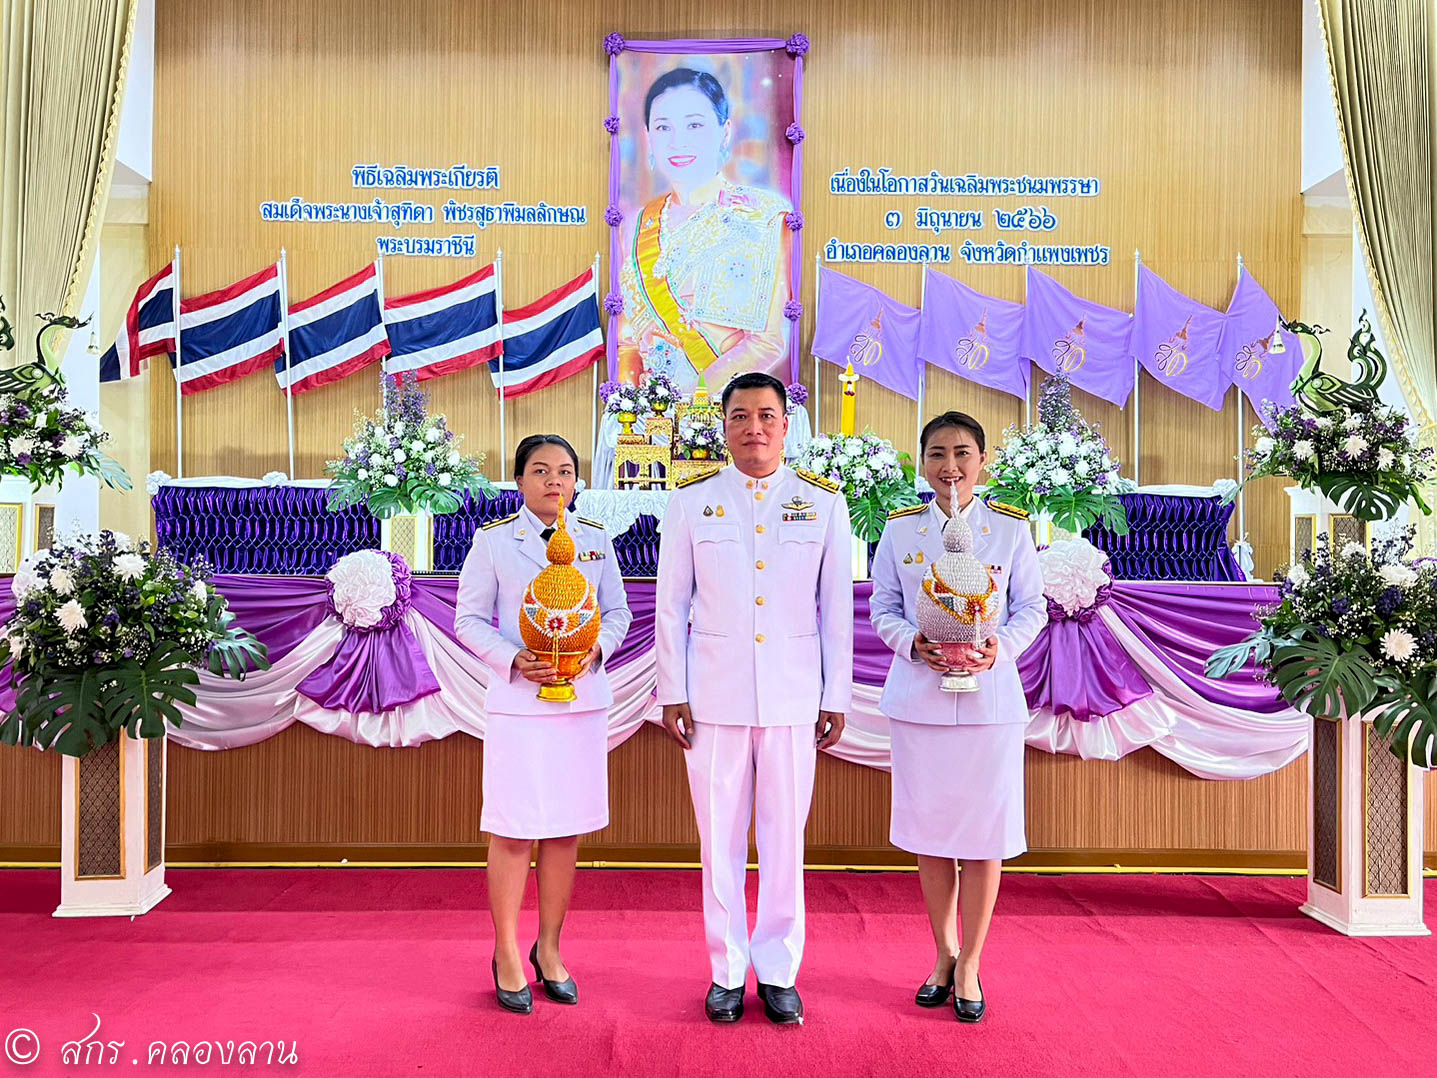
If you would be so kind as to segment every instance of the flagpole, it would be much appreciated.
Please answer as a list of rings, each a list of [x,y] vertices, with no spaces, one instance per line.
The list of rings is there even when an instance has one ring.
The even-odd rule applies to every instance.
[[[384,280],[384,263],[382,251],[377,254],[375,262],[377,285],[381,324],[384,324],[385,285]],[[382,381],[388,372],[388,357],[387,353],[381,360],[381,367]]]
[[[813,354],[811,345],[810,352],[813,358],[815,377],[812,396],[813,402],[813,426],[815,434],[822,433],[820,390],[821,380],[821,363],[817,356]],[[814,259],[815,268],[814,321],[816,336],[818,324],[820,295],[819,280],[821,265],[820,253],[815,250]],[[795,325],[794,329],[798,330],[799,326]]]
[[[1243,479],[1243,457],[1245,449],[1244,396],[1240,388],[1235,385],[1237,392],[1237,478],[1240,484]],[[1242,543],[1246,539],[1245,508],[1246,493],[1244,486],[1239,488],[1237,499],[1238,541]],[[1244,267],[1243,257],[1240,252],[1236,255],[1240,282]]]
[[[591,369],[591,446],[590,469],[590,487],[596,489],[597,477],[595,473],[598,455],[598,377],[599,367],[604,361],[603,356],[594,362]],[[600,278],[601,253],[596,251],[593,263],[593,279],[596,297]]]
[[[923,467],[921,459],[921,437],[926,391],[926,362],[919,369],[919,381],[916,411],[915,438],[914,447],[920,473]],[[920,314],[926,302],[926,283],[928,266],[925,260],[921,265],[922,277],[920,291]]]
[[[1141,374],[1141,366],[1139,358],[1134,354],[1135,379],[1133,393],[1133,475],[1135,484],[1140,485],[1141,454],[1141,396],[1140,392]],[[1134,260],[1134,307],[1136,311],[1141,262],[1140,250],[1135,249]]]
[[[285,386],[286,400],[289,477],[292,482],[297,478],[295,468],[295,428],[293,390],[291,371],[291,365],[289,323],[289,295],[287,271],[287,250],[282,246],[279,266],[282,340],[284,355]]]
[[[498,473],[501,482],[504,477],[505,454],[507,450],[506,427],[505,360],[503,346],[503,294],[502,249],[496,249],[495,264],[495,290],[498,337],[500,350],[499,359],[499,439],[500,443]]]
[[[1030,357],[1028,372],[1027,384],[1025,386],[1025,427],[1031,427],[1033,423],[1033,388],[1032,384],[1034,376],[1033,371],[1035,364]],[[1025,289],[1024,306],[1027,306],[1031,268],[1027,268],[1024,275]]]
[[[177,478],[184,478],[182,385],[180,375],[182,358],[181,339],[181,278],[180,269],[181,251],[178,243],[174,249],[174,279],[172,297],[172,304],[175,334],[175,354],[173,368],[176,398]]]

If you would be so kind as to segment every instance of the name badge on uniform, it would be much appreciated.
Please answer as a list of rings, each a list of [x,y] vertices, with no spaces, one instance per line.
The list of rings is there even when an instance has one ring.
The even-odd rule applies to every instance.
[[[810,522],[817,521],[818,517],[814,504],[796,495],[788,501],[782,504],[780,509],[784,510],[782,517],[783,522]]]
[[[577,561],[583,562],[588,561],[595,561],[604,559],[606,556],[605,552],[600,550],[582,551],[577,556]]]

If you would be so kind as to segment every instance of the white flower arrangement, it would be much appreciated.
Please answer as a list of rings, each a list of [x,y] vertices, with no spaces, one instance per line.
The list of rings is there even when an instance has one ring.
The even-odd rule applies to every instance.
[[[1085,539],[1077,538],[1055,543],[1039,551],[1039,560],[1043,578],[1045,596],[1060,607],[1070,617],[1095,605],[1100,589],[1112,583],[1112,578],[1107,568],[1109,556]]]

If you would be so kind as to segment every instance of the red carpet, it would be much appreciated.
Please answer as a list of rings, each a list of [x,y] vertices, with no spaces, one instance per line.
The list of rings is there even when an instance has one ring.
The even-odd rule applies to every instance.
[[[564,954],[581,987],[581,1005],[566,1009],[539,999],[531,1017],[502,1014],[493,1001],[481,870],[172,870],[172,897],[138,921],[51,919],[59,882],[51,872],[0,871],[0,1038],[21,1026],[39,1034],[41,1058],[25,1068],[0,1059],[0,1075],[79,1073],[60,1064],[62,1043],[88,1034],[100,1015],[99,1041],[124,1040],[118,1073],[147,1073],[146,1048],[152,1040],[298,1040],[300,1065],[245,1068],[244,1072],[331,1075],[728,1075],[921,1076],[1058,1074],[1069,1076],[1411,1075],[1431,1072],[1430,1032],[1437,1009],[1437,943],[1432,939],[1351,941],[1298,914],[1301,880],[1140,876],[1006,877],[984,969],[989,1019],[972,1028],[910,1002],[931,965],[931,947],[914,874],[809,874],[809,948],[800,981],[809,1016],[803,1029],[771,1027],[750,991],[748,1016],[737,1027],[713,1028],[701,1014],[707,980],[696,871],[581,871]],[[534,927],[532,883],[522,942],[526,952]],[[1437,881],[1427,881],[1428,910],[1437,909]]]

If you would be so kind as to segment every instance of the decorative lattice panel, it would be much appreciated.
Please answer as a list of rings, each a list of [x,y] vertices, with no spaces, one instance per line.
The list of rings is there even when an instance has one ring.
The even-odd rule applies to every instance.
[[[1340,788],[1341,752],[1340,743],[1340,723],[1333,721],[1317,720],[1314,724],[1312,749],[1313,757],[1313,880],[1336,891],[1340,891],[1340,835],[1341,821]]]
[[[417,561],[416,555],[418,550],[419,527],[415,518],[411,516],[397,516],[389,520],[390,540],[390,549],[404,558],[406,562],[412,565]]]
[[[76,829],[77,834],[76,878],[112,878],[124,875],[122,843],[123,834],[122,745],[117,739],[81,758],[77,768],[78,799]]]
[[[0,574],[14,574],[21,563],[22,546],[23,506],[19,504],[5,503],[0,505]]]
[[[1364,725],[1364,796],[1366,808],[1365,833],[1365,890],[1368,895],[1404,896],[1408,894],[1408,830],[1407,826],[1408,792],[1406,765],[1393,754],[1371,725]]]
[[[145,742],[146,754],[146,850],[145,871],[149,872],[163,863],[165,800],[164,773],[164,741],[160,739],[150,739]]]
[[[1332,549],[1339,553],[1348,543],[1355,542],[1366,548],[1368,542],[1367,523],[1353,516],[1342,514],[1334,514],[1331,518]]]
[[[35,509],[36,515],[36,549],[49,549],[54,544],[56,511],[55,506],[49,505],[36,505]]]
[[[1294,521],[1294,535],[1292,557],[1292,561],[1295,565],[1308,557],[1315,549],[1317,532],[1316,517],[1312,515],[1302,515],[1296,517]]]

